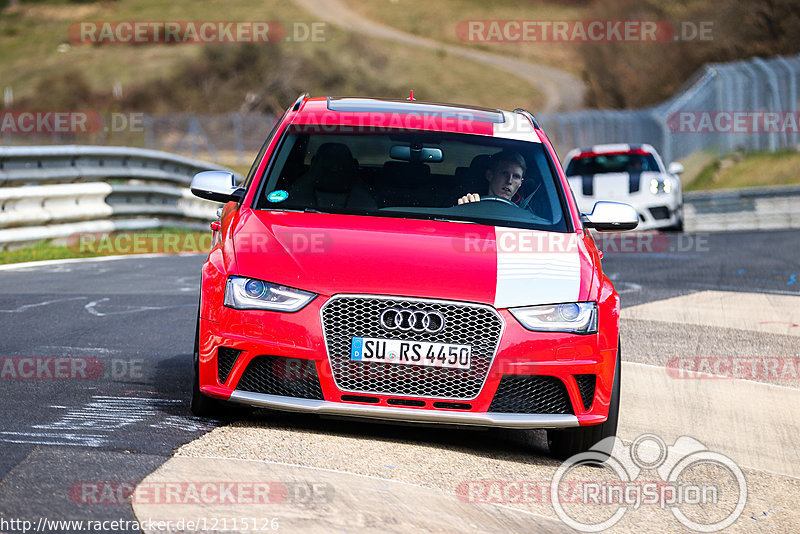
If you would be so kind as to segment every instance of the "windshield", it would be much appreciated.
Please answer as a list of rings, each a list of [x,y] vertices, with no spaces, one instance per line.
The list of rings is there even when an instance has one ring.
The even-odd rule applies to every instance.
[[[344,214],[446,220],[564,232],[570,231],[565,214],[563,194],[544,146],[540,143],[505,139],[476,135],[400,130],[362,131],[352,127],[333,132],[330,126],[290,126],[261,185],[254,204],[255,209],[340,213]],[[459,199],[469,194],[481,195],[482,201],[458,204]]]
[[[587,155],[578,155],[569,162],[566,172],[567,176],[584,175],[591,175],[609,173],[616,173],[653,171],[660,172],[655,158],[651,154],[643,152],[612,153]]]

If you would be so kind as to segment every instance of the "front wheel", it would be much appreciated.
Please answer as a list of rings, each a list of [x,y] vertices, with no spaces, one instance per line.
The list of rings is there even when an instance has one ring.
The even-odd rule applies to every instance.
[[[218,418],[224,415],[226,411],[225,404],[221,401],[206,396],[200,391],[199,384],[199,333],[200,319],[198,310],[197,325],[196,323],[193,357],[193,370],[192,393],[190,408],[194,415],[200,417],[214,417]]]
[[[553,429],[547,431],[548,444],[551,454],[558,459],[564,460],[576,454],[586,452],[599,442],[609,437],[616,435],[618,422],[620,395],[621,363],[621,349],[618,347],[609,413],[606,422],[596,425],[566,429]],[[601,449],[592,449],[598,452],[598,456],[605,462],[611,454],[614,440],[608,440]]]

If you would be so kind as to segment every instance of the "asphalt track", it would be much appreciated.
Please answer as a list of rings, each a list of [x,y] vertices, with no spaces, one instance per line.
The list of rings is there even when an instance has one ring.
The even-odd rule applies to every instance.
[[[0,444],[0,519],[134,519],[134,508],[124,500],[92,504],[93,490],[110,484],[191,480],[281,480],[336,489],[333,497],[315,501],[290,500],[267,509],[229,510],[205,507],[203,513],[280,518],[283,531],[393,532],[568,531],[554,515],[552,505],[539,503],[473,503],[457,497],[459,485],[474,480],[550,480],[559,464],[547,456],[542,433],[436,429],[386,425],[257,412],[230,424],[191,417],[188,409],[192,332],[198,293],[200,255],[55,263],[0,270],[0,326],[2,333]],[[791,231],[768,232],[670,235],[638,233],[604,240],[604,267],[614,278],[623,300],[623,405],[620,436],[629,441],[648,431],[671,443],[684,434],[737,461],[748,477],[748,504],[732,531],[800,531],[796,501],[800,494],[796,376],[755,376],[747,380],[675,380],[664,369],[672,358],[705,356],[719,358],[776,356],[799,357],[800,235]],[[641,508],[614,527],[622,532],[647,519],[645,531],[684,530],[668,512]],[[197,509],[136,503],[138,519],[196,517]]]

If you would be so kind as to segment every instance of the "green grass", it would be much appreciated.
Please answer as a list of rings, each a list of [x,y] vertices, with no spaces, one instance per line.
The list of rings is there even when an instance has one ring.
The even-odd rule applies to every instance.
[[[704,167],[694,180],[684,184],[684,190],[705,190],[800,184],[800,153],[794,152],[777,152],[775,153],[753,153],[733,155],[722,159],[716,159]]]
[[[210,245],[210,232],[189,230],[178,228],[167,227],[145,231],[87,234],[73,236],[60,242],[43,240],[35,244],[11,250],[0,251],[0,264],[7,264],[37,261],[95,257],[124,254],[208,252]]]

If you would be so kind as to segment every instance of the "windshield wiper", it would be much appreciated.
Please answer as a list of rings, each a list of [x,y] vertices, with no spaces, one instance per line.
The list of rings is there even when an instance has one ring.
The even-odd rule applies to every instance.
[[[459,223],[472,224],[480,224],[473,221],[465,220],[452,219],[442,218],[433,218],[434,221],[443,222]]]

